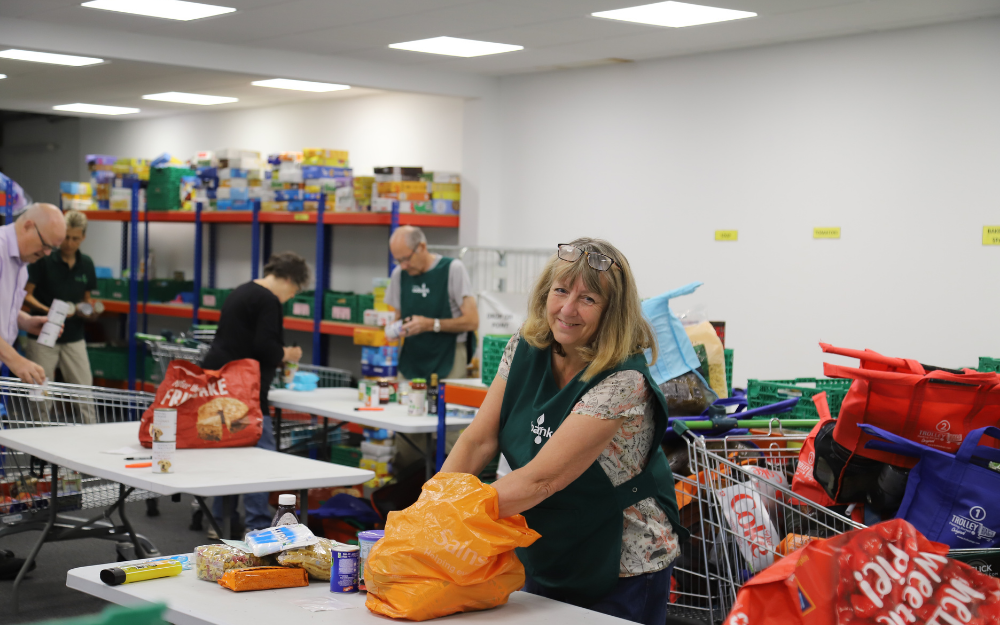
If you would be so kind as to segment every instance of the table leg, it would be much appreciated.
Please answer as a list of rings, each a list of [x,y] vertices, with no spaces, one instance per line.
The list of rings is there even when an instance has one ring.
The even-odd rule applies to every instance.
[[[119,484],[119,502],[118,513],[123,526],[130,537],[134,546],[136,557],[140,559],[145,558],[146,554],[139,541],[136,534],[129,521],[126,515],[125,506],[125,501],[128,495],[134,489],[129,489],[127,493],[125,484]]]
[[[308,489],[303,489],[299,491],[300,513],[300,523],[304,525],[308,525]]]
[[[223,537],[223,533],[209,506],[205,502],[203,497],[199,496],[195,496],[195,498],[203,512],[205,518],[207,518],[210,525],[215,531],[217,536]]]
[[[276,451],[281,452],[281,437],[282,415],[282,408],[274,408],[273,430],[275,439]]]
[[[222,521],[222,533],[219,534],[220,538],[231,539],[231,511],[228,500],[227,502],[228,497],[224,497],[222,501],[223,516]]]
[[[12,588],[12,595],[13,613],[19,612],[18,591],[20,585],[31,566],[54,525],[57,517],[58,509],[57,503],[58,499],[58,467],[52,464],[52,479],[49,518],[43,531],[25,561],[17,575]]]

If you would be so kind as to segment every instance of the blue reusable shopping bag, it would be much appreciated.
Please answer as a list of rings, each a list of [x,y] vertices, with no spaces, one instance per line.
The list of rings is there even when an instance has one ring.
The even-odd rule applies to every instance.
[[[680,320],[671,310],[669,306],[670,299],[692,293],[704,283],[694,282],[679,288],[646,300],[642,302],[642,311],[650,323],[656,335],[658,350],[658,361],[649,367],[652,378],[658,385],[691,371],[696,371],[700,365],[699,359],[687,334]],[[646,350],[647,363],[652,359],[651,350]]]
[[[866,433],[885,440],[871,440],[865,446],[869,448],[920,458],[919,462],[910,471],[904,496],[897,515],[909,522],[929,539],[946,544],[953,548],[990,548],[1000,546],[1000,473],[975,463],[1000,462],[1000,450],[978,445],[983,435],[1000,440],[1000,428],[991,426],[977,429],[970,432],[955,455],[934,449],[866,424],[859,424]]]

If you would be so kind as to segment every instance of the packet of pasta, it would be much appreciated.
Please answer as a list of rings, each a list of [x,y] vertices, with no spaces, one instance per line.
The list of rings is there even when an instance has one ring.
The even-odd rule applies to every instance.
[[[256,567],[227,571],[218,581],[219,585],[237,592],[270,589],[308,586],[309,582],[305,569],[297,568],[273,567]]]

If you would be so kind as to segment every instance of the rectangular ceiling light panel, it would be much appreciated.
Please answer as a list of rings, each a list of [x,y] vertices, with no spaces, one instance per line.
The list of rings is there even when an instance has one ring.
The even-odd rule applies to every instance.
[[[84,66],[96,64],[105,62],[99,58],[77,56],[15,49],[9,49],[0,52],[0,58],[68,66]]]
[[[755,17],[757,13],[671,1],[650,4],[614,10],[591,13],[594,17],[645,24],[677,28]]]
[[[135,108],[110,106],[80,103],[69,104],[54,106],[53,109],[59,111],[85,113],[103,115],[124,115],[138,113],[141,109]]]
[[[238,98],[208,95],[177,92],[165,92],[163,93],[143,95],[143,99],[205,106],[229,103],[238,102]]]
[[[346,85],[287,79],[282,79],[272,79],[256,81],[250,83],[255,86],[282,89],[304,91],[322,93],[350,89],[350,86]]]
[[[463,57],[474,57],[522,50],[523,46],[504,44],[442,36],[433,38],[400,43],[390,44],[389,48],[427,53]]]
[[[235,12],[235,8],[177,0],[93,0],[81,3],[83,7],[173,20],[186,21],[195,20]]]

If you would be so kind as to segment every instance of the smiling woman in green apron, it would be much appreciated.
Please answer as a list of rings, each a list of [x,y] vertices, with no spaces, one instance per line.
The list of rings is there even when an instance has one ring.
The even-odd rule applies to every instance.
[[[441,471],[477,474],[500,450],[514,470],[495,483],[502,518],[521,512],[542,538],[528,548],[516,550],[527,574],[527,591],[637,622],[660,625],[664,624],[673,563],[679,555],[678,541],[688,536],[679,523],[673,477],[660,446],[667,420],[665,400],[649,375],[644,349],[657,350],[652,329],[642,314],[634,279],[625,257],[607,241],[584,238],[557,247],[530,295],[527,321],[508,344],[497,375],[476,418],[456,444]]]

